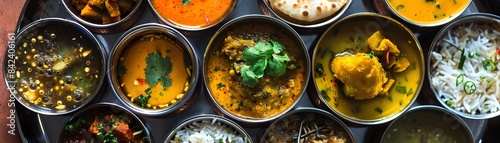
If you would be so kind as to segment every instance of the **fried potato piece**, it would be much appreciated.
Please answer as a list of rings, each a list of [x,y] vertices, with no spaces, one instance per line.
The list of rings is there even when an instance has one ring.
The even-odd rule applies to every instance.
[[[99,7],[100,8],[104,8],[104,4],[105,0],[88,0],[88,4],[89,4],[93,6]]]
[[[117,3],[111,0],[106,0],[105,2],[105,6],[107,10],[108,14],[109,12],[110,17],[119,17],[120,15],[120,11],[118,6]]]
[[[72,5],[74,5],[77,10],[81,10],[87,5],[88,1],[89,0],[73,0],[71,1]]]
[[[381,42],[384,38],[384,37],[380,31],[377,31],[368,38],[368,44],[370,48],[373,51],[379,52],[387,50],[386,47],[381,47],[379,46]],[[380,49],[381,48],[383,49]]]
[[[367,56],[362,53],[358,53],[355,55],[346,54],[335,58],[334,59],[331,66],[335,77],[341,81],[344,85],[344,92],[348,97],[353,97],[357,100],[369,99],[373,98],[379,94],[383,90],[383,86],[388,80],[387,76],[380,62],[374,57]]]
[[[395,66],[394,64],[394,71],[397,72],[402,72],[406,70],[411,64],[407,58],[405,57],[399,57],[398,61],[397,59]]]
[[[132,11],[133,7],[134,9],[135,3],[133,0],[116,0],[116,2],[122,11],[126,13]]]
[[[88,18],[95,21],[101,21],[102,17],[101,10],[100,12],[99,8],[94,7],[89,4],[87,4],[81,11],[81,16],[87,18]]]

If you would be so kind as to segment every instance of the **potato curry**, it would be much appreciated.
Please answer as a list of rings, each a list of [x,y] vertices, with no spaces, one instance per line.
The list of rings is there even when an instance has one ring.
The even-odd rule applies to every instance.
[[[271,117],[282,112],[297,101],[302,93],[304,86],[306,61],[297,42],[292,40],[289,36],[278,30],[270,26],[261,24],[246,24],[230,30],[225,38],[221,43],[223,47],[206,54],[207,67],[206,70],[208,85],[214,99],[226,110],[238,116],[248,118],[264,118]]]

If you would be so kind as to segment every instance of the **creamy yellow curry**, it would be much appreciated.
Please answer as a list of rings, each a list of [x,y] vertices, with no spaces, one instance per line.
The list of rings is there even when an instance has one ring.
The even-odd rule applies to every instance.
[[[447,19],[455,15],[459,14],[460,11],[466,8],[466,7],[470,2],[470,0],[386,0],[392,9],[398,13],[402,16],[411,21],[418,23],[425,23],[423,24],[434,23]]]
[[[121,87],[126,95],[129,97],[131,101],[144,108],[155,108],[167,107],[175,103],[183,97],[189,86],[189,83],[191,67],[189,57],[177,43],[166,36],[160,35],[154,35],[146,35],[138,39],[128,46],[120,58],[117,72],[119,77]]]
[[[328,104],[333,109],[346,116],[363,120],[372,120],[379,119],[390,116],[392,114],[397,113],[411,102],[419,85],[421,77],[418,60],[409,61],[408,59],[418,59],[418,50],[410,48],[410,42],[401,40],[397,35],[389,31],[378,31],[370,33],[366,33],[367,35],[356,34],[352,29],[351,24],[343,24],[329,32],[323,38],[329,40],[324,40],[319,43],[319,48],[314,63],[314,78],[320,95]]]
[[[207,75],[208,87],[214,99],[226,110],[238,116],[246,118],[266,118],[271,117],[282,112],[298,100],[304,88],[306,64],[305,57],[302,52],[297,41],[294,41],[282,31],[278,30],[272,26],[260,24],[245,24],[237,27],[229,31],[221,44],[221,48],[216,48],[205,55],[206,61],[205,72]]]

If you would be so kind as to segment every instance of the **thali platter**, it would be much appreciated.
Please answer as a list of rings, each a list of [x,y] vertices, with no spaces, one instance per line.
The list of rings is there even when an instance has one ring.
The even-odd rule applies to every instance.
[[[23,142],[56,142],[60,131],[62,130],[65,122],[69,119],[71,115],[64,115],[52,116],[37,114],[25,108],[19,104],[16,108],[18,128],[19,126]],[[149,128],[155,142],[163,142],[167,136],[176,126],[186,119],[201,114],[218,114],[214,109],[210,107],[209,100],[205,94],[202,82],[198,82],[196,87],[199,92],[190,105],[181,112],[172,116],[152,117],[141,117]],[[55,17],[72,20],[75,19],[65,10],[61,1],[57,0],[49,0],[31,1],[27,0],[19,19],[16,31],[36,20],[43,18]],[[380,138],[388,124],[388,123],[377,125],[360,125],[344,121],[348,125],[351,130],[356,142],[379,142]],[[263,12],[260,0],[239,0],[234,9],[233,13],[229,19],[233,19],[240,16],[251,14],[259,14],[270,15],[270,13]],[[424,53],[428,53],[428,48],[434,37],[441,27],[424,28],[412,26],[399,20],[411,29],[420,42]],[[319,38],[329,25],[310,29],[305,29],[294,27],[299,34],[311,54]],[[348,9],[340,18],[342,18],[348,15],[361,12],[378,12],[375,2],[370,0],[354,0]],[[202,57],[209,42],[212,34],[204,36],[186,36],[194,48],[197,55]],[[418,99],[412,105],[412,107],[424,104],[428,104],[439,105],[430,90],[429,85],[427,80],[425,80]],[[476,142],[480,141],[486,128],[487,120],[474,120],[462,118],[470,128],[474,136]],[[103,45],[109,53],[120,36],[124,31],[106,34],[94,33],[96,37]],[[264,126],[243,126],[254,142],[259,141],[266,129]],[[146,23],[159,23],[155,18],[151,9],[147,7],[140,18],[135,22],[134,26]],[[106,84],[105,91],[101,98],[98,102],[108,102],[121,104],[114,94],[109,84]],[[308,95],[313,93],[307,91],[297,104],[296,108],[299,107],[315,107]],[[482,11],[483,9],[478,1],[473,1],[461,16]]]

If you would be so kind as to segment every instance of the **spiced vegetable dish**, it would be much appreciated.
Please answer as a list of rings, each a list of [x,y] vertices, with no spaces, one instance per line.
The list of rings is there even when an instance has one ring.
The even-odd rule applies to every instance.
[[[246,118],[266,118],[271,117],[282,112],[294,103],[298,99],[304,87],[306,59],[297,41],[292,40],[290,36],[272,26],[258,23],[247,23],[229,30],[226,35],[220,35],[226,37],[216,49],[206,53],[206,66],[205,71],[207,75],[207,83],[214,99],[226,110],[238,116]]]
[[[80,16],[87,18],[97,23],[107,24],[119,21],[120,20],[133,10],[138,0],[71,0],[71,4],[80,12]]]

